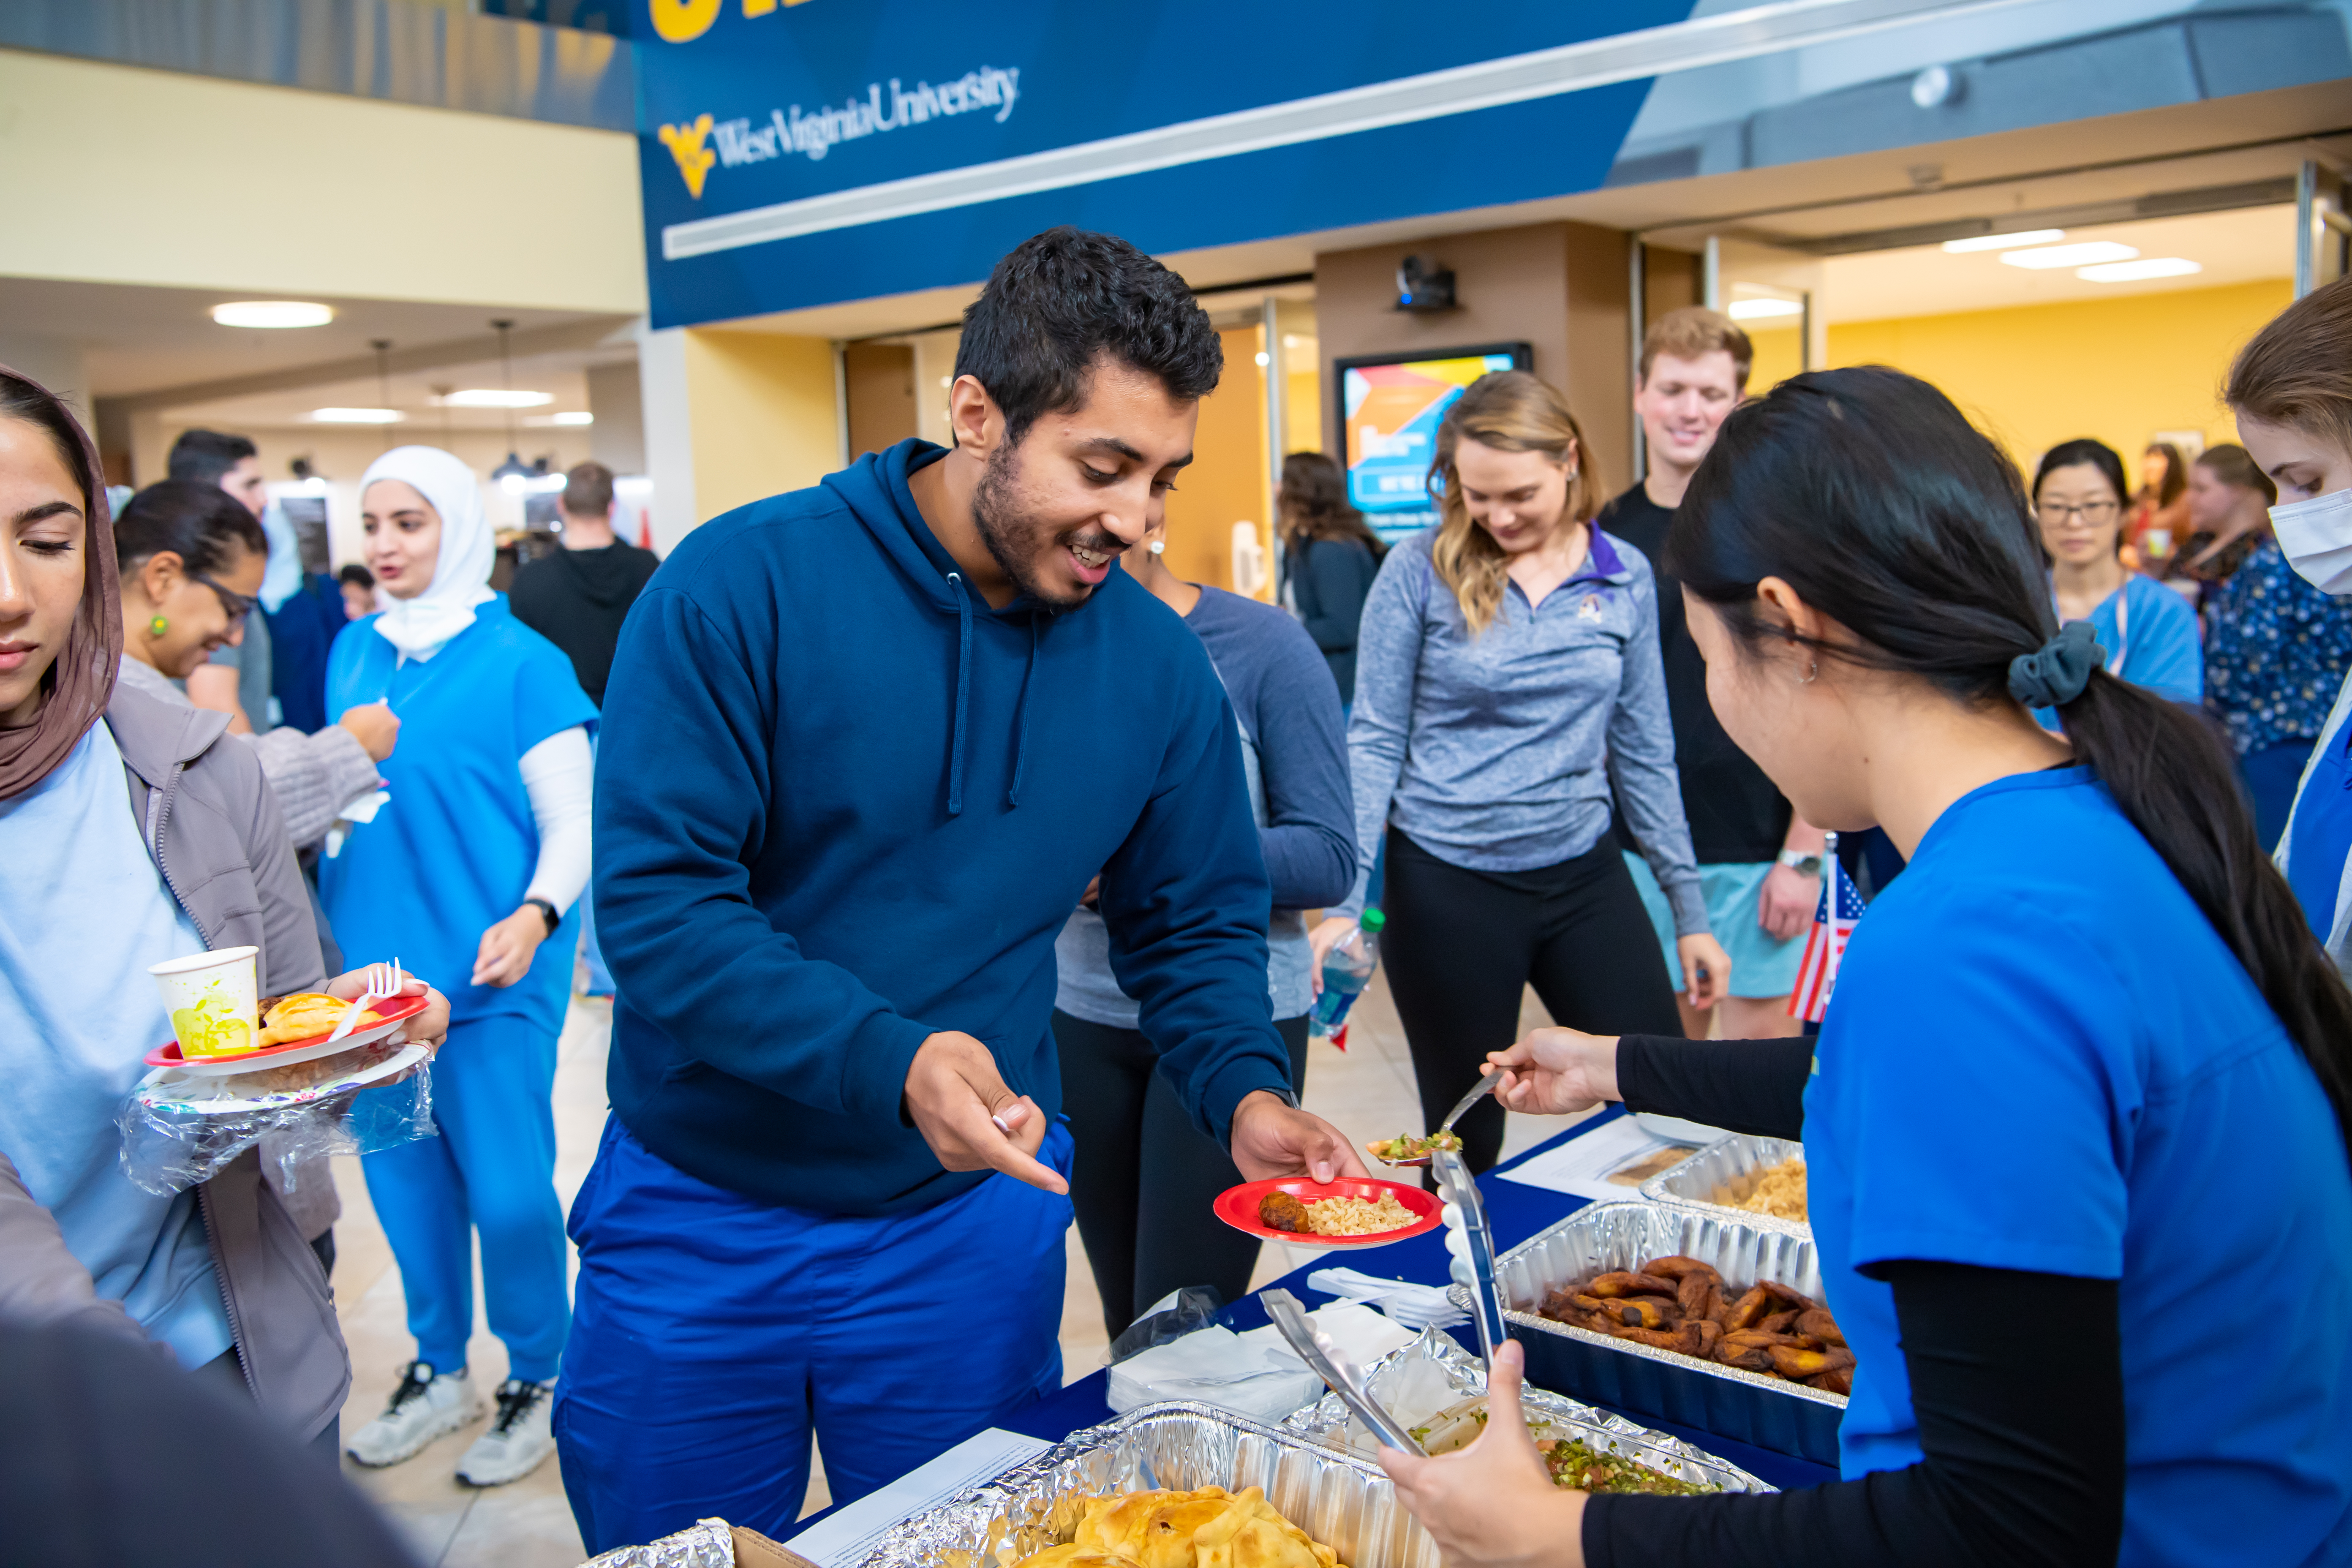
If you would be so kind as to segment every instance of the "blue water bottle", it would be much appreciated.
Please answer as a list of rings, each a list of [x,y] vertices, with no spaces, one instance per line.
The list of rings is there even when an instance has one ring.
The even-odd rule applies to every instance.
[[[1386,921],[1380,909],[1368,907],[1358,922],[1328,952],[1322,965],[1322,988],[1311,1016],[1310,1035],[1327,1038],[1341,1030],[1348,1013],[1370,980],[1378,963],[1378,934]]]

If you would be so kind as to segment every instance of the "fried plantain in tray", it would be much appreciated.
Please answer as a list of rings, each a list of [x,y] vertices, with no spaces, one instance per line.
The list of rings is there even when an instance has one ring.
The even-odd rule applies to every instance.
[[[1842,1394],[1850,1394],[1854,1358],[1830,1311],[1802,1293],[1776,1281],[1761,1281],[1737,1294],[1727,1289],[1715,1267],[1688,1257],[1672,1256],[1651,1259],[1633,1269],[1603,1272],[1579,1287],[1553,1290],[1538,1309],[1539,1316],[1587,1330]]]

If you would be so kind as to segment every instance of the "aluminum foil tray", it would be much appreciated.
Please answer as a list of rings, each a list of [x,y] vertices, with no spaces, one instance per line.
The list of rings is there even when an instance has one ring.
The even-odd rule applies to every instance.
[[[1739,1223],[1761,1228],[1782,1228],[1810,1237],[1811,1229],[1807,1222],[1788,1220],[1714,1203],[1714,1193],[1805,1152],[1801,1142],[1736,1134],[1708,1145],[1642,1184],[1639,1190],[1643,1198],[1696,1208]]]
[[[1821,1390],[1556,1322],[1534,1311],[1550,1290],[1664,1255],[1686,1255],[1715,1266],[1729,1286],[1744,1289],[1767,1277],[1819,1300],[1822,1291],[1811,1234],[1783,1226],[1750,1224],[1751,1216],[1636,1200],[1590,1205],[1498,1258],[1497,1282],[1512,1332],[1526,1345],[1528,1381],[1541,1387],[1634,1415],[1674,1422],[1825,1465],[1838,1464],[1837,1431],[1847,1399]],[[1467,1310],[1467,1291],[1456,1285],[1449,1295]]]
[[[1207,1405],[1174,1401],[1139,1407],[1108,1423],[1078,1432],[1047,1452],[891,1529],[863,1568],[1007,1568],[1043,1548],[1072,1539],[1082,1498],[1142,1489],[1262,1487],[1270,1503],[1312,1537],[1331,1546],[1348,1568],[1443,1568],[1435,1542],[1397,1501],[1392,1484],[1374,1462]]]
[[[1558,1394],[1528,1386],[1521,1400],[1528,1424],[1538,1435],[1580,1439],[1597,1451],[1619,1454],[1676,1479],[1713,1485],[1726,1492],[1768,1492],[1777,1489],[1737,1467],[1683,1440]],[[1438,1329],[1427,1329],[1415,1341],[1377,1360],[1367,1372],[1376,1396],[1391,1373],[1415,1361],[1433,1363],[1442,1373],[1449,1393],[1457,1397],[1484,1395],[1487,1383],[1484,1363]],[[1327,1393],[1320,1401],[1286,1417],[1283,1427],[1328,1447],[1346,1450],[1356,1438],[1360,1454],[1374,1441],[1360,1426],[1351,1433],[1349,1414],[1336,1394]],[[1397,1412],[1413,1426],[1421,1424],[1412,1412]]]

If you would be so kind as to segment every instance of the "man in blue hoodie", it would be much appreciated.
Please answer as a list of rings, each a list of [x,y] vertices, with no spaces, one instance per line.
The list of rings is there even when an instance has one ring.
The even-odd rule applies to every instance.
[[[951,450],[910,439],[823,482],[711,521],[673,552],[629,616],[603,717],[597,819],[597,921],[618,989],[608,1084],[613,1117],[571,1218],[582,1271],[554,1418],[566,1487],[590,1552],[655,1538],[711,1514],[780,1536],[800,1512],[814,1428],[835,1500],[870,1491],[1058,1384],[1069,1135],[1057,1123],[1054,938],[1097,871],[1114,969],[1191,1113],[1250,1176],[1360,1174],[1345,1138],[1297,1106],[1265,984],[1270,893],[1244,783],[1239,731],[1211,662],[1183,622],[1114,566],[1158,517],[1223,362],[1218,337],[1180,279],[1118,239],[1064,228],[1035,237],[1005,258],[968,314],[950,397]]]

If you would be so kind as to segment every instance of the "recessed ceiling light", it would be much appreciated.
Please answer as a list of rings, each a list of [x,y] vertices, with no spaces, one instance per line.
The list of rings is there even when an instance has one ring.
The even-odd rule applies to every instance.
[[[2117,282],[2189,275],[2202,271],[2200,263],[2182,258],[2155,258],[2088,266],[2077,269],[2077,277],[2085,280],[2103,282]]]
[[[314,409],[310,416],[313,422],[332,424],[383,425],[399,422],[404,417],[400,411],[389,408],[330,406]]]
[[[2139,254],[2136,247],[2113,242],[2099,241],[2005,252],[1998,258],[2003,264],[2034,269],[2080,267],[2088,264],[2125,261],[2136,258]]]
[[[532,416],[521,421],[526,427],[583,426],[593,424],[593,413],[586,411],[561,411],[554,414]]]
[[[236,328],[261,329],[289,329],[315,327],[329,323],[335,317],[332,308],[320,303],[280,300],[227,302],[212,308],[211,316],[217,324]]]
[[[553,395],[542,392],[478,388],[452,392],[440,400],[445,405],[466,407],[516,408],[542,406],[554,401]]]
[[[2063,229],[2047,228],[2003,234],[1981,236],[1943,242],[1942,251],[1955,254],[1998,250],[2008,250],[2053,243],[2064,238]]]
[[[1769,298],[1733,300],[1727,304],[1726,313],[1734,319],[1742,321],[1786,318],[1801,314],[1804,308],[1801,301]]]

